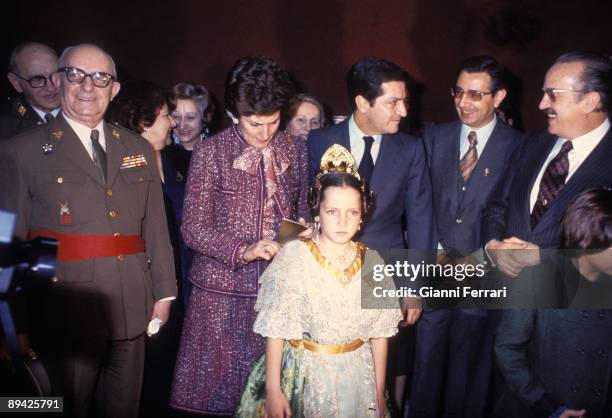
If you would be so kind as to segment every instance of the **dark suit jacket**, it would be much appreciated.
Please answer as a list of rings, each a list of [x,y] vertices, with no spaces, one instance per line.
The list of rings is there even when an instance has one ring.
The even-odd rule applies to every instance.
[[[557,139],[554,135],[547,134],[533,135],[525,140],[521,152],[517,154],[508,171],[506,178],[497,188],[483,213],[482,228],[482,244],[492,239],[502,239],[513,236],[532,242],[543,248],[558,248],[560,243],[560,223],[568,205],[575,196],[588,188],[612,186],[612,128],[604,137],[565,185],[534,229],[531,228],[530,215],[530,194],[538,174]]]
[[[21,95],[10,102],[5,111],[0,114],[0,139],[8,139],[19,133],[36,126],[42,125],[46,122],[39,117],[39,116],[23,96]]]
[[[0,207],[17,212],[16,236],[24,240],[31,230],[37,228],[72,234],[136,235],[144,237],[146,252],[119,257],[101,257],[87,260],[58,262],[56,275],[59,280],[49,300],[47,317],[49,330],[67,338],[100,338],[123,339],[136,337],[145,331],[152,309],[154,300],[176,295],[176,282],[160,181],[151,146],[143,138],[117,126],[104,124],[107,160],[107,186],[101,182],[94,164],[79,139],[61,115],[50,123],[18,135],[10,141],[3,141],[0,156]],[[120,169],[124,156],[144,155],[147,162],[145,166]],[[65,225],[60,222],[60,204],[68,205],[71,215],[71,222]],[[44,148],[53,150],[45,153]]]
[[[609,417],[612,412],[612,399],[610,395],[610,381],[612,374],[612,310],[566,310],[544,309],[540,310],[505,310],[497,334],[495,348],[497,361],[508,387],[496,407],[495,417],[547,417],[561,406],[576,409],[586,408],[588,417],[599,418]]]
[[[432,206],[431,185],[427,170],[424,148],[421,140],[401,133],[390,135],[383,135],[370,186],[375,195],[375,209],[357,238],[371,248],[378,249],[397,249],[406,248],[427,250],[435,247]],[[313,184],[320,166],[321,157],[330,146],[337,143],[350,150],[348,119],[341,123],[327,128],[311,131],[308,140],[310,164],[311,184]],[[404,216],[407,229],[407,242],[405,242],[402,230],[402,216]]]
[[[433,189],[433,199],[438,238],[444,249],[452,255],[456,252],[460,255],[466,255],[480,247],[480,231],[482,211],[497,184],[504,180],[507,169],[512,156],[521,143],[522,134],[498,120],[471,176],[466,184],[462,186],[459,164],[460,160],[460,144],[461,122],[456,122],[438,125],[426,130],[424,134],[424,140]]]

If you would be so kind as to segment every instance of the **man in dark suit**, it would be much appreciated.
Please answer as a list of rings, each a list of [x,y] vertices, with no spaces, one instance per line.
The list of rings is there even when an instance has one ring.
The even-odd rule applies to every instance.
[[[562,218],[571,200],[584,190],[595,187],[608,187],[612,185],[612,134],[608,117],[612,87],[612,63],[609,57],[593,53],[573,52],[560,56],[545,75],[543,94],[539,107],[548,116],[548,134],[536,135],[525,140],[521,153],[511,164],[505,180],[497,189],[483,213],[482,240],[491,259],[506,278],[516,278],[524,269],[540,263],[540,249],[560,248]],[[518,340],[533,333],[533,314],[527,311],[505,311],[496,341],[498,363],[511,366],[513,359],[500,352],[500,346],[525,347],[530,343]],[[583,332],[565,332],[560,344],[565,347],[587,345],[590,337]],[[520,396],[534,406],[544,395],[538,388],[530,384]],[[556,417],[581,416],[580,411],[555,411]],[[536,354],[529,360],[535,368],[544,359]],[[569,374],[562,379],[564,387],[572,383],[576,376]],[[546,352],[557,351],[557,344],[547,346]],[[554,372],[561,373],[560,367],[565,367],[565,362],[561,362]],[[575,390],[590,390],[579,384]],[[574,318],[566,325],[577,324]],[[508,382],[515,377],[506,376]],[[543,319],[548,313],[538,317]]]
[[[570,200],[585,189],[612,185],[612,132],[607,114],[610,110],[610,95],[612,91],[612,64],[608,57],[592,53],[573,52],[560,56],[547,73],[544,81],[543,94],[539,107],[548,116],[548,133],[533,136],[525,140],[523,149],[509,168],[507,176],[496,190],[483,213],[482,228],[482,240],[489,255],[500,271],[511,277],[515,277],[526,267],[539,263],[539,251],[507,251],[514,249],[536,250],[540,248],[558,248],[560,237],[560,221]]]
[[[455,85],[451,90],[459,121],[439,125],[426,130],[424,138],[433,189],[433,197],[440,252],[438,260],[443,263],[469,256],[480,247],[481,213],[496,185],[503,180],[511,157],[521,142],[521,134],[503,123],[495,114],[507,94],[507,76],[505,70],[493,57],[477,56],[467,59],[460,66]],[[487,312],[483,309],[425,309],[417,327],[415,370],[409,404],[411,417],[427,417],[448,416],[477,418],[484,416],[493,361],[492,330],[487,327]]]
[[[96,46],[86,44],[68,48],[60,58],[61,70],[52,76],[60,91],[62,114],[49,123],[21,134],[3,143],[0,168],[10,167],[11,173],[2,173],[0,204],[17,212],[16,236],[23,239],[35,236],[49,236],[59,240],[57,279],[41,318],[41,328],[47,332],[41,348],[35,346],[48,367],[55,395],[64,397],[66,412],[71,416],[87,416],[96,397],[95,407],[100,415],[111,417],[137,417],[144,362],[144,334],[150,320],[157,318],[163,323],[167,321],[170,304],[176,295],[176,281],[160,182],[151,146],[142,138],[122,128],[104,122],[103,117],[110,101],[119,91],[114,62],[110,56]]]
[[[59,112],[60,103],[58,87],[52,80],[52,74],[58,71],[58,58],[56,52],[48,46],[40,43],[28,42],[19,45],[13,49],[10,56],[8,78],[13,87],[19,95],[10,101],[0,116],[0,139],[7,139],[29,128],[40,125],[57,116]]]
[[[314,183],[323,153],[333,144],[339,144],[351,151],[361,175],[368,184],[375,197],[375,209],[357,238],[369,247],[377,250],[406,248],[420,250],[435,248],[433,228],[431,185],[426,166],[425,152],[421,140],[398,132],[401,119],[407,116],[408,106],[407,75],[400,67],[393,63],[380,58],[366,57],[355,63],[348,72],[347,83],[349,101],[353,111],[348,119],[334,126],[312,131],[308,136],[311,182]],[[416,308],[408,312],[407,322],[414,323],[420,314],[420,309]],[[402,229],[402,216],[405,220],[406,239]]]

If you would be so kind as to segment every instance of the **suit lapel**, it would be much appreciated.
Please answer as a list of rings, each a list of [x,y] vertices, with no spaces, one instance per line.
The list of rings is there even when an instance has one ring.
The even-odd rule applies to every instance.
[[[444,143],[440,144],[441,151],[440,164],[441,173],[443,173],[442,178],[446,190],[445,197],[451,200],[451,209],[453,214],[457,213],[458,209],[458,199],[459,169],[459,162],[461,123],[457,123],[452,125],[448,131],[442,134],[433,140],[444,142],[450,142],[448,145]]]
[[[610,158],[612,155],[612,128],[604,137],[583,162],[559,193],[536,227],[536,229],[545,228],[550,222],[554,222],[558,217],[559,212],[564,212],[570,201],[587,187],[610,186],[609,176],[605,174],[610,168]]]
[[[108,187],[112,187],[120,169],[121,164],[126,153],[126,148],[121,138],[120,133],[118,130],[106,123],[104,123],[104,127],[107,158],[107,183]]]
[[[50,125],[50,135],[61,143],[61,152],[63,156],[70,160],[82,169],[85,173],[91,177],[102,186],[104,186],[101,180],[98,172],[92,159],[89,155],[83,144],[74,131],[63,117],[57,117]]]
[[[393,140],[393,135],[383,135],[381,141],[379,152],[375,163],[374,170],[370,183],[371,188],[375,193],[379,194],[388,182],[395,177],[396,169],[401,153],[399,148],[397,142]]]
[[[338,126],[338,136],[337,140],[334,140],[333,143],[337,143],[342,146],[346,148],[347,150],[351,151],[350,140],[349,129],[349,125],[348,123],[350,116]]]
[[[523,155],[525,163],[514,169],[524,168],[524,178],[522,173],[517,173],[517,180],[525,180],[518,182],[520,189],[519,193],[521,205],[519,209],[521,213],[521,217],[524,223],[525,230],[531,230],[531,218],[530,199],[531,193],[538,175],[550,152],[557,140],[557,136],[546,134],[544,138],[538,139],[534,138],[535,143],[533,147],[528,147]]]
[[[508,141],[513,140],[502,133],[503,128],[501,125],[502,122],[498,121],[485,146],[482,153],[479,157],[477,163],[469,180],[471,186],[467,189],[465,199],[469,201],[473,195],[477,195],[481,194],[490,187],[492,179],[500,175],[504,165],[500,163],[506,159],[504,155],[507,151]]]

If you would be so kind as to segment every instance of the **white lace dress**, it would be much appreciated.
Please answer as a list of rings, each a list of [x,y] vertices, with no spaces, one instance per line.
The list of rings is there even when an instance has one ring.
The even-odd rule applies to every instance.
[[[255,308],[259,312],[253,330],[265,337],[299,340],[305,338],[323,345],[343,344],[359,339],[367,342],[371,338],[394,336],[397,331],[397,324],[402,318],[399,307],[392,309],[361,309],[361,270],[357,269],[348,285],[342,284],[312,242],[293,241],[284,246],[260,279],[260,288]],[[354,351],[340,354],[323,354],[305,350],[303,358],[304,382],[304,416],[309,417],[378,417],[375,378],[371,345],[367,343]]]

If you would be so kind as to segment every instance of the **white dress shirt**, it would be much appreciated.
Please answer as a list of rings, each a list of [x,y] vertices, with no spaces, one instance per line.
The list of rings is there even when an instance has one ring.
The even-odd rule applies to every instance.
[[[364,136],[370,136],[374,138],[371,150],[372,159],[375,165],[382,140],[382,135],[368,135],[362,132],[354,121],[354,115],[351,116],[348,122],[350,146],[352,155],[355,160],[356,168],[358,168],[363,157],[365,149],[365,142],[363,139]]]
[[[98,130],[99,134],[99,142],[102,148],[106,151],[105,140],[105,135],[103,127],[103,120],[95,127],[93,129],[86,126],[69,118],[69,117],[62,113],[62,115],[74,131],[92,160],[93,160],[93,150],[91,138],[91,131],[94,129]]]
[[[477,143],[476,148],[478,155],[478,159],[482,154],[487,142],[495,127],[497,122],[497,118],[495,115],[490,122],[483,126],[477,129],[472,128],[464,124],[462,126],[460,136],[460,149],[459,158],[462,158],[469,149],[469,143],[468,136],[471,131],[476,132],[477,139]]]
[[[604,122],[598,127],[591,131],[583,135],[572,140],[573,149],[568,154],[569,166],[568,175],[565,182],[567,183],[580,166],[593,150],[601,141],[610,127],[610,121],[606,118]],[[551,161],[560,151],[563,144],[569,140],[559,137],[549,154],[540,171],[531,191],[530,198],[530,213],[536,203],[541,181],[545,171]]]
[[[39,109],[32,105],[33,106],[31,106],[38,115],[43,121],[46,121],[45,117],[46,113],[50,113],[52,114],[54,118],[56,118],[60,111],[60,108],[58,108],[50,112],[45,112]]]

